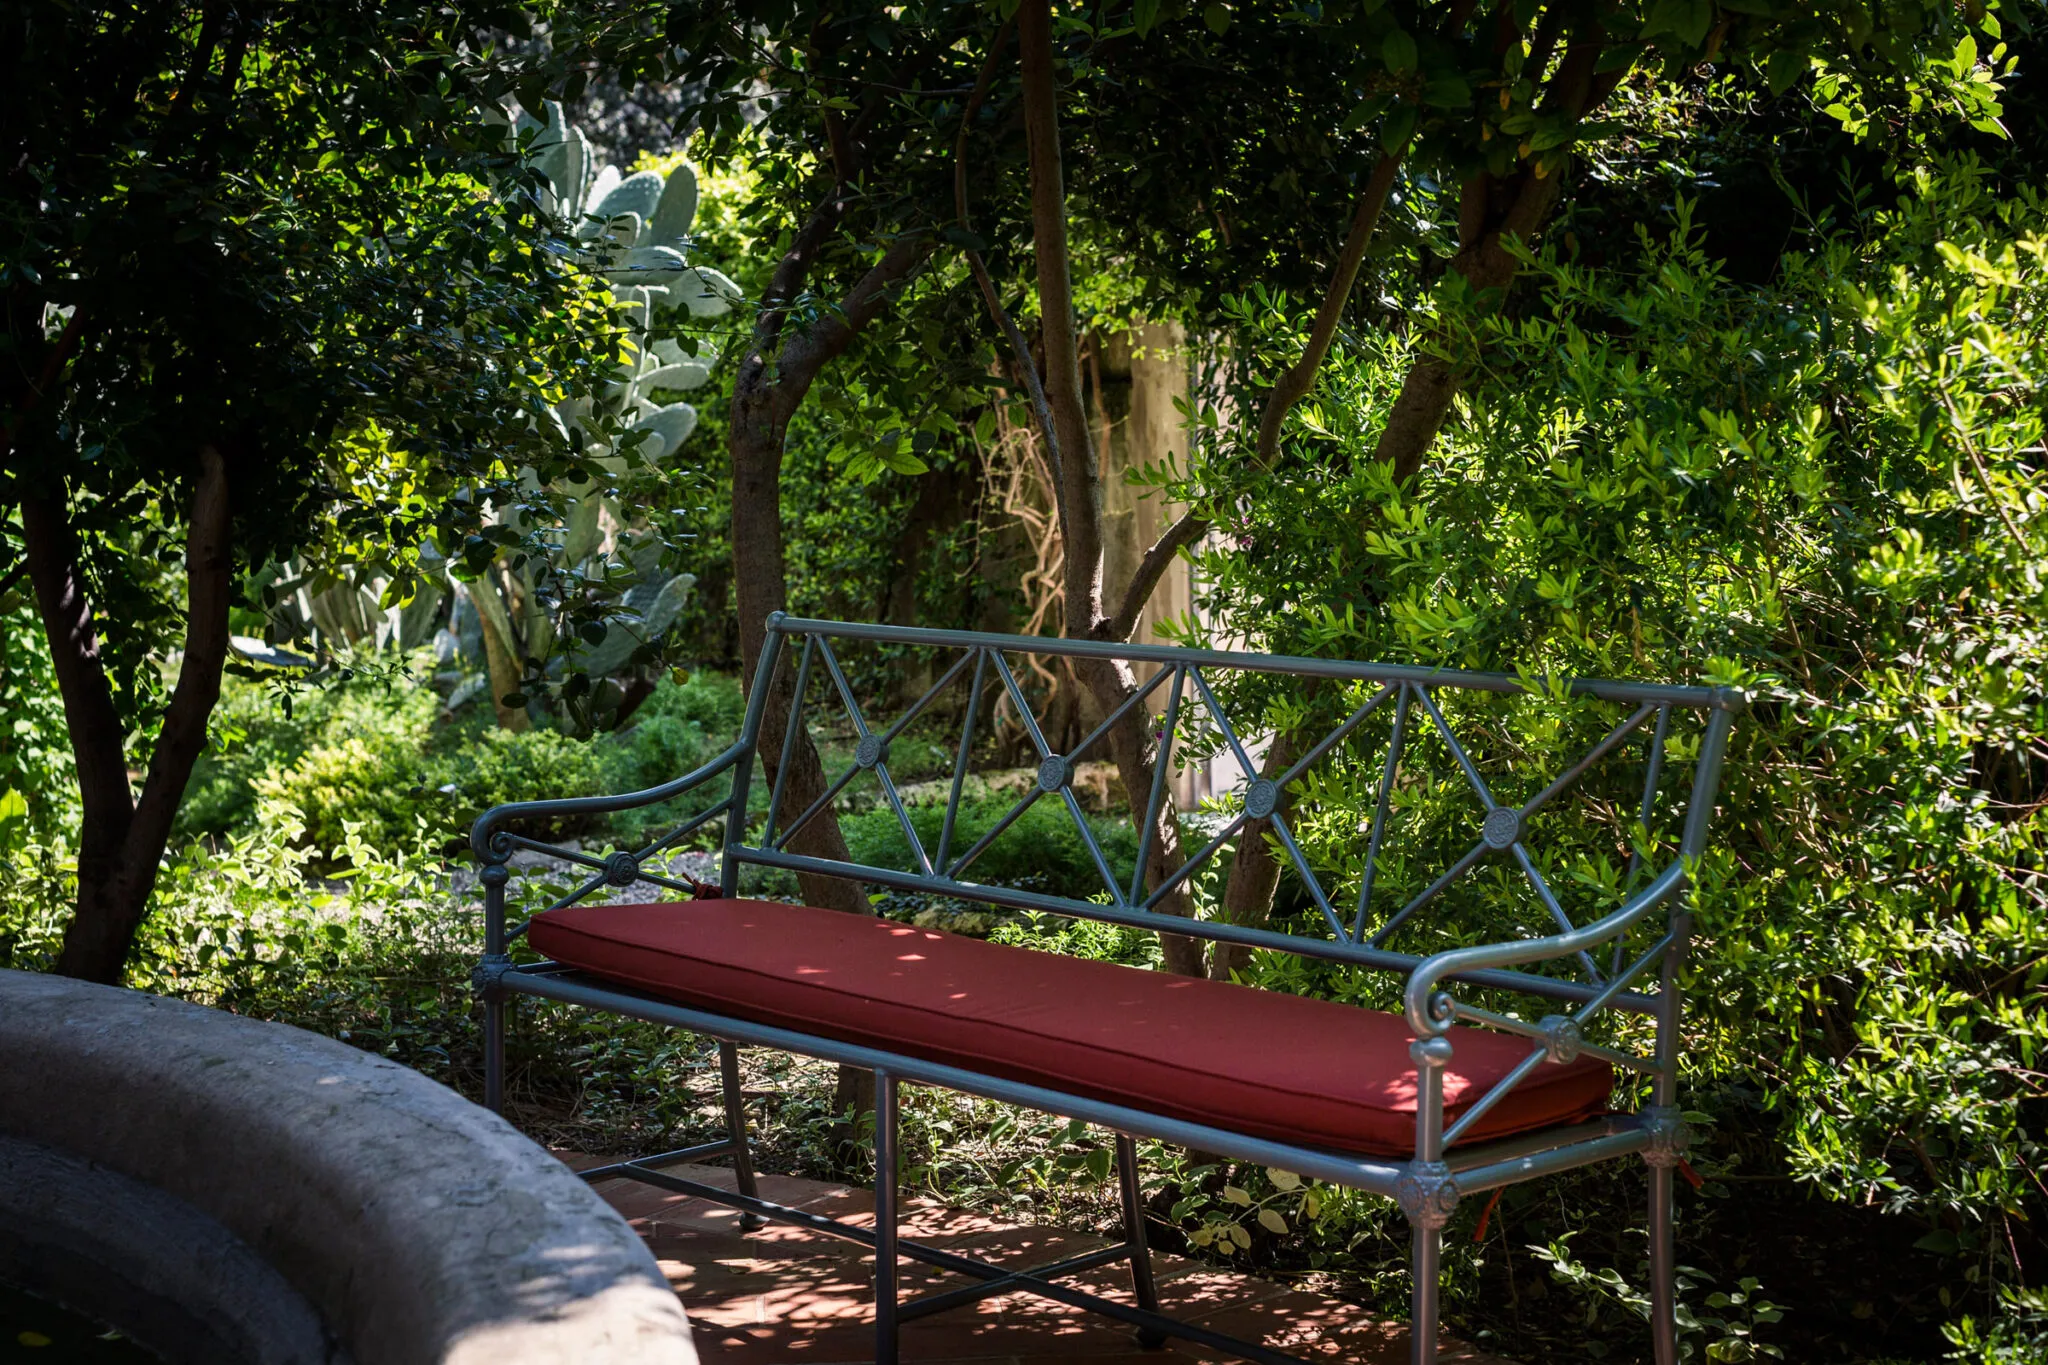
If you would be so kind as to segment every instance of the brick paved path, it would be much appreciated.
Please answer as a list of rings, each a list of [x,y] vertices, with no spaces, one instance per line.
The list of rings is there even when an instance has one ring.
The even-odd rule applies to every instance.
[[[640,1231],[688,1310],[702,1359],[722,1365],[782,1365],[787,1362],[851,1365],[872,1360],[871,1290],[864,1248],[805,1229],[776,1224],[745,1233],[731,1208],[616,1179],[594,1187]],[[1405,1365],[1407,1327],[1375,1321],[1352,1305],[1174,1256],[1154,1254],[1163,1312],[1313,1359],[1367,1365]],[[1090,1365],[1178,1365],[1231,1359],[1176,1341],[1163,1351],[1140,1351],[1126,1327],[1032,1295],[997,1296],[903,1326],[903,1358],[929,1365],[1040,1365],[1079,1359]],[[1055,1229],[1013,1226],[923,1202],[911,1202],[904,1212],[903,1234],[998,1263],[1025,1265],[1054,1260],[1106,1244],[1105,1239]],[[871,1222],[872,1200],[869,1191],[791,1177],[762,1176],[763,1198],[854,1222]],[[1065,1281],[1109,1296],[1128,1299],[1128,1274],[1113,1262]],[[905,1297],[966,1282],[958,1276],[906,1261],[902,1273]],[[1509,1365],[1448,1340],[1440,1356],[1443,1365]],[[676,1175],[732,1189],[731,1171],[709,1166],[673,1167]],[[590,1159],[564,1154],[571,1165],[592,1165]]]

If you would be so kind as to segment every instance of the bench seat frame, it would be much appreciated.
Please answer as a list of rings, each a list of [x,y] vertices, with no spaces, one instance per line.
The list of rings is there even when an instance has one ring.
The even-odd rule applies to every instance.
[[[1498,806],[1432,699],[1441,687],[1522,694],[1525,681],[1501,675],[1216,651],[805,620],[773,615],[738,742],[693,772],[641,793],[502,804],[478,819],[471,840],[484,883],[485,952],[473,978],[485,1004],[486,1105],[503,1108],[506,1012],[512,996],[535,997],[687,1030],[719,1041],[727,1136],[716,1141],[584,1171],[586,1180],[625,1178],[739,1209],[746,1227],[773,1218],[868,1246],[874,1252],[876,1361],[894,1365],[900,1324],[997,1294],[1028,1292],[1130,1324],[1148,1347],[1174,1337],[1261,1363],[1299,1359],[1161,1314],[1146,1245],[1135,1138],[1148,1137],[1384,1196],[1398,1202],[1411,1226],[1412,1363],[1436,1360],[1442,1231],[1463,1198],[1605,1160],[1638,1154],[1648,1167],[1652,1337],[1657,1365],[1676,1365],[1672,1179],[1689,1141],[1676,1101],[1680,966],[1690,929],[1687,868],[1703,853],[1732,721],[1745,702],[1737,690],[1576,680],[1562,690],[1637,708],[1597,746],[1521,808]],[[696,1008],[556,963],[513,964],[508,949],[526,926],[507,924],[506,891],[514,852],[537,851],[595,874],[549,909],[639,882],[691,893],[693,888],[642,866],[697,829],[723,819],[720,894],[736,896],[741,866],[766,866],[1336,960],[1402,974],[1419,1089],[1414,1156],[1402,1161],[1287,1143]],[[1014,652],[1158,667],[1129,705],[1139,705],[1171,677],[1163,734],[1170,740],[1184,692],[1201,704],[1246,773],[1245,808],[1267,815],[1333,932],[1329,940],[1159,912],[1160,887],[1118,886],[1072,792],[1073,763],[1108,731],[1113,715],[1068,755],[1052,754],[1004,657]],[[931,1085],[1084,1121],[1113,1132],[1125,1227],[1124,1241],[1044,1266],[1001,1266],[900,1236],[897,1189],[899,1085]],[[1519,843],[1528,818],[1639,731],[1651,730],[1641,818],[1649,824],[1673,710],[1705,713],[1678,856],[1602,919],[1574,926]],[[751,1166],[737,1066],[738,1045],[766,1047],[874,1071],[876,1082],[875,1226],[871,1229],[761,1199]],[[960,880],[957,874],[1008,825],[1005,819],[956,862],[947,859],[984,682],[1000,682],[1041,755],[1040,782],[1009,818],[1043,796],[1063,799],[1109,886],[1109,905]],[[1480,844],[1368,939],[1363,927],[1410,703],[1418,703],[1486,807]],[[1385,702],[1398,697],[1358,913],[1347,929],[1278,815],[1283,788]],[[1261,777],[1203,675],[1226,668],[1375,684],[1381,689],[1275,783]],[[1514,854],[1564,932],[1418,957],[1381,947],[1389,932],[1488,852]],[[1544,1061],[1569,1061],[1587,1051],[1653,1079],[1653,1103],[1640,1111],[1483,1144],[1452,1147],[1463,1128]],[[975,670],[937,859],[918,840],[887,767],[888,744],[972,663]],[[781,846],[864,770],[874,770],[922,870],[911,872],[816,859]],[[822,662],[862,741],[853,768],[776,837],[786,776],[814,662]],[[599,858],[513,833],[513,822],[608,813],[666,801],[730,773],[729,795],[646,848]],[[870,731],[830,644],[834,639],[962,651],[961,657],[886,733]],[[1504,1029],[1533,1041],[1530,1059],[1446,1129],[1442,1085],[1454,1022]],[[786,640],[804,641],[766,828],[752,844],[746,814],[762,722]],[[1585,1042],[1582,1021],[1607,1008],[1654,1020],[1655,1054],[1638,1058]],[[1461,1003],[1445,986],[1459,982],[1511,990],[1577,1008],[1535,1023]],[[902,1257],[965,1275],[972,1283],[904,1301],[897,1291]],[[1063,1284],[1064,1277],[1119,1259],[1129,1265],[1132,1303]],[[736,1191],[685,1178],[666,1168],[716,1158],[733,1162]],[[1622,937],[1660,909],[1668,926],[1649,951],[1623,964]],[[1520,970],[1523,966],[1576,958],[1587,966],[1587,982]],[[1242,812],[1188,862],[1211,858],[1247,817]],[[1144,839],[1157,812],[1167,761],[1160,753]],[[1615,955],[1603,974],[1588,951],[1610,943]],[[1632,988],[1654,970],[1655,991]]]

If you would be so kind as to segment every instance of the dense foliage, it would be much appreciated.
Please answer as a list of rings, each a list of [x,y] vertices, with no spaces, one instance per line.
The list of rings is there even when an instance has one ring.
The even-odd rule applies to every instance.
[[[5,292],[0,398],[7,583],[31,586],[65,712],[79,793],[79,900],[64,965],[82,976],[117,980],[149,895],[228,660],[234,612],[271,606],[282,561],[306,553],[316,592],[344,568],[380,571],[392,606],[411,597],[425,539],[473,575],[503,552],[520,558],[532,529],[488,522],[491,502],[549,503],[543,489],[558,476],[607,473],[539,420],[554,400],[603,393],[621,327],[590,287],[591,256],[560,239],[501,108],[516,83],[550,67],[504,61],[477,30],[529,26],[529,11],[505,7],[160,3],[10,6],[0,90],[0,290]]]
[[[1757,1173],[1783,1171],[1832,1198],[1883,1207],[1919,1225],[1923,1253],[1947,1258],[1979,1312],[2039,1311],[2025,1271],[2043,1247],[2044,983],[2048,975],[2048,578],[2048,479],[2044,479],[2043,205],[2028,186],[2002,192],[1983,164],[1960,155],[1859,188],[1848,210],[1799,222],[1799,244],[1761,284],[1731,279],[1680,199],[1625,252],[1594,266],[1555,246],[1528,260],[1530,307],[1486,318],[1453,297],[1436,301],[1450,343],[1484,360],[1424,479],[1402,488],[1370,457],[1371,439],[1414,336],[1352,337],[1289,449],[1293,477],[1249,484],[1220,462],[1198,471],[1201,494],[1230,509],[1230,539],[1205,554],[1213,625],[1283,650],[1580,674],[1706,678],[1747,686],[1758,700],[1737,730],[1726,794],[1727,862],[1702,895],[1692,985],[1701,1044],[1687,1055],[1696,1102],[1728,1127],[1723,1152],[1750,1146]],[[1358,784],[1321,793],[1335,819],[1305,819],[1319,862],[1356,859]],[[2027,1359],[2037,1340],[2014,1325],[1984,1338],[1985,1359]],[[1244,300],[1247,329],[1289,327],[1275,301]],[[1554,766],[1585,736],[1555,735]],[[1977,1349],[1980,1328],[1957,1323],[1953,1339]]]

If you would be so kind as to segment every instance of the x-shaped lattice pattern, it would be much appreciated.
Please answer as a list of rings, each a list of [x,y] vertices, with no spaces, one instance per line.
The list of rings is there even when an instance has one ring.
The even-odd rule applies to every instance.
[[[1254,819],[1265,819],[1336,940],[1376,948],[1491,852],[1511,855],[1549,916],[1566,932],[1576,927],[1524,844],[1528,821],[1654,717],[1640,816],[1647,826],[1655,808],[1671,706],[1644,702],[1557,778],[1520,806],[1500,805],[1446,719],[1430,686],[1410,681],[1385,683],[1276,778],[1263,777],[1199,664],[1165,667],[1140,686],[1066,755],[1053,752],[1002,648],[969,646],[902,716],[880,734],[871,728],[828,638],[806,634],[795,677],[794,704],[761,846],[781,850],[864,772],[873,771],[922,875],[946,890],[1037,801],[1050,795],[1062,801],[1114,907],[1149,914]],[[1397,773],[1412,736],[1418,707],[1482,805],[1479,835],[1471,847],[1428,885],[1366,935]],[[1285,789],[1391,699],[1395,705],[1356,904],[1346,921],[1304,854],[1282,810]],[[1146,895],[1144,879],[1183,703],[1194,700],[1244,773],[1243,800],[1234,817]],[[1072,787],[1077,763],[1134,708],[1146,705],[1163,685],[1167,689],[1157,757],[1135,865],[1128,885],[1115,876]],[[954,853],[953,835],[989,672],[994,672],[1039,757],[1034,787],[965,851]],[[940,696],[969,670],[972,674],[943,825],[935,851],[925,848],[888,767],[889,746]],[[823,793],[778,832],[778,817],[815,665],[821,662],[857,736],[856,756]],[[1621,968],[1619,943],[1606,971],[1585,951],[1576,954],[1589,982],[1602,985]],[[1631,876],[1641,867],[1638,852],[1630,863]]]

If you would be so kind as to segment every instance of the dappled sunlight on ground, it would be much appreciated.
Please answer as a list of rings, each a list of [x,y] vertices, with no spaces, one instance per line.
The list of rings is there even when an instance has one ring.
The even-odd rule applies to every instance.
[[[840,1365],[873,1360],[871,1273],[864,1248],[797,1227],[778,1224],[743,1232],[737,1210],[623,1180],[595,1187],[641,1234],[690,1313],[699,1351],[705,1360],[750,1365],[801,1362]],[[1163,1311],[1206,1327],[1318,1360],[1397,1365],[1406,1360],[1407,1328],[1374,1320],[1353,1305],[1166,1254],[1153,1258]],[[1035,1296],[1012,1293],[903,1325],[902,1351],[905,1361],[1027,1365],[1080,1358],[1101,1365],[1169,1365],[1233,1359],[1179,1342],[1161,1351],[1142,1351],[1124,1326]],[[1060,1229],[1010,1225],[976,1214],[911,1200],[903,1216],[902,1235],[1000,1264],[1032,1265],[1062,1259],[1106,1244],[1105,1239]],[[873,1217],[871,1192],[807,1179],[762,1175],[762,1198],[864,1225]],[[1115,1262],[1067,1278],[1074,1286],[1128,1301],[1129,1275]],[[901,1272],[904,1298],[963,1284],[964,1278],[906,1261]],[[1508,1365],[1499,1359],[1447,1341],[1440,1357],[1444,1365]],[[721,1167],[673,1167],[678,1176],[731,1189],[732,1175]],[[571,1165],[592,1165],[591,1159],[560,1152]]]

